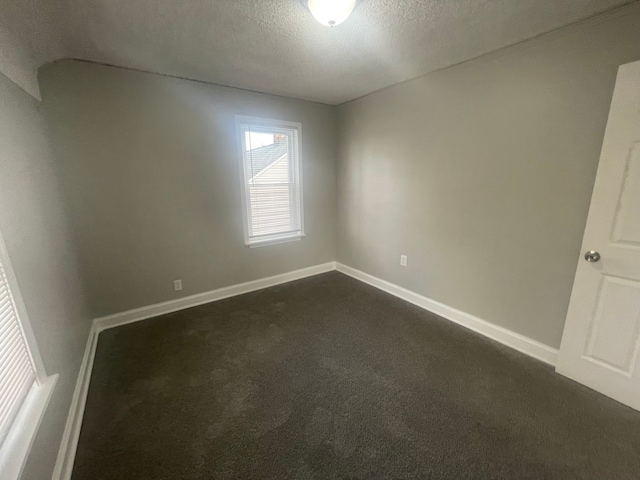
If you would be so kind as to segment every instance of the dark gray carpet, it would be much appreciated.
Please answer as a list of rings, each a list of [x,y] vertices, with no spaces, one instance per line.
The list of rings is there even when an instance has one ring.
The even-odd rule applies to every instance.
[[[337,272],[333,272],[103,332],[100,337],[74,471],[72,479],[479,479],[638,480],[640,476],[640,414],[555,374],[551,368]]]

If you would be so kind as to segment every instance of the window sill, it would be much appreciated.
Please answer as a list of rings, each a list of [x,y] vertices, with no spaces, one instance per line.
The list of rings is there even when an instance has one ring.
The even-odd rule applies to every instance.
[[[16,480],[20,477],[33,442],[57,381],[59,375],[52,375],[41,385],[34,384],[27,395],[25,400],[13,423],[11,428],[0,448],[0,475],[3,480]]]
[[[298,241],[307,236],[307,235],[303,233],[290,236],[282,237],[278,237],[261,240],[255,240],[245,244],[248,248],[255,248],[259,247],[291,242]]]

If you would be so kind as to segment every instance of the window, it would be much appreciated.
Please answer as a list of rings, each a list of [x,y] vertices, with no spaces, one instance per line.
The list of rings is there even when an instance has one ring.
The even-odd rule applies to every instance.
[[[302,194],[302,177],[300,151],[301,124],[297,123],[244,117],[236,117],[241,155],[242,200],[244,212],[245,244],[249,246],[258,246],[300,239],[304,236]]]
[[[0,370],[1,374],[0,379],[0,442],[5,438],[18,410],[36,379],[35,370],[27,346],[24,334],[18,318],[15,301],[9,288],[6,271],[0,262]]]
[[[15,479],[19,478],[31,444],[57,379],[57,375],[45,378],[44,367],[37,351],[26,313],[6,251],[1,235],[0,237],[0,476],[4,479]]]

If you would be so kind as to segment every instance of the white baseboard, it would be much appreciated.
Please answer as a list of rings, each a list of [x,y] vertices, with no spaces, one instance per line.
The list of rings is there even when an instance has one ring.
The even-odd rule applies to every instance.
[[[231,286],[178,299],[143,307],[112,315],[94,319],[98,332],[111,328],[139,321],[212,302],[270,287],[311,276],[335,270],[335,261],[323,264],[301,269],[286,273]]]
[[[99,334],[104,330],[207,303],[281,284],[326,272],[335,270],[335,262],[330,262],[325,264],[309,267],[279,275],[256,280],[153,305],[148,306],[100,318],[94,319],[87,343],[74,392],[70,409],[53,473],[52,480],[69,480],[71,476],[83,418]]]
[[[440,316],[485,336],[550,365],[555,366],[557,362],[558,350],[524,336],[471,315],[388,282],[340,263],[336,262],[336,269],[341,272],[354,278],[384,291]]]
[[[80,433],[99,334],[104,330],[192,307],[331,271],[336,270],[391,294],[465,327],[521,352],[551,365],[556,365],[558,351],[548,346],[496,325],[360,271],[336,262],[319,265],[223,288],[95,319],[92,325],[75,389],[52,480],[70,480]]]
[[[98,337],[98,333],[94,323],[89,333],[87,344],[85,350],[65,427],[52,477],[52,480],[67,480],[71,478],[72,470],[79,438],[93,365]]]

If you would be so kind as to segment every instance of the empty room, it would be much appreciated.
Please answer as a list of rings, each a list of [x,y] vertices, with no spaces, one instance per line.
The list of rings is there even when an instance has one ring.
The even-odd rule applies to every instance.
[[[640,0],[0,0],[0,480],[420,479],[441,480],[640,480]]]

